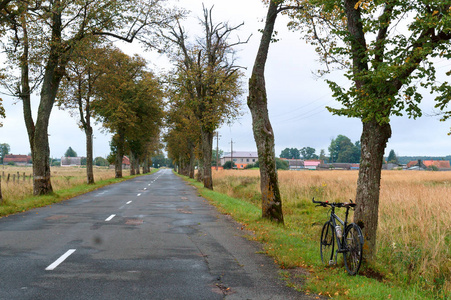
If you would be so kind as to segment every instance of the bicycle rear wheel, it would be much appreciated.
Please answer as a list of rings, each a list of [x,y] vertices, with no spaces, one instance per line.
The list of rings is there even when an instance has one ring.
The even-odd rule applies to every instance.
[[[356,275],[360,267],[362,261],[363,251],[363,245],[364,241],[362,232],[359,226],[356,223],[352,223],[347,226],[345,233],[345,240],[344,238],[345,243],[344,247],[347,251],[343,253],[344,255],[345,266],[347,270],[350,275]]]
[[[334,259],[335,238],[334,237],[334,228],[330,222],[326,222],[323,226],[321,236],[321,241],[320,245],[321,257],[323,264],[330,265],[336,263]]]

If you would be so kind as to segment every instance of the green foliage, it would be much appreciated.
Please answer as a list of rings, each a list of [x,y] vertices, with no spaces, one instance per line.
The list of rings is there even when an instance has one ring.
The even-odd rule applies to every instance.
[[[393,163],[397,164],[398,163],[398,159],[396,155],[394,150],[392,149],[390,152],[388,157],[387,160],[388,163]]]
[[[343,109],[328,108],[334,114],[360,118],[364,122],[373,120],[381,124],[389,123],[391,115],[399,116],[406,112],[411,118],[421,116],[419,104],[423,97],[417,90],[421,86],[438,93],[439,108],[443,109],[449,101],[450,90],[448,84],[438,82],[435,77],[436,70],[433,62],[434,58],[447,59],[451,57],[450,39],[451,15],[449,3],[441,1],[422,0],[408,2],[397,0],[388,3],[383,1],[347,1],[315,0],[310,2],[306,9],[290,12],[291,20],[290,27],[303,33],[306,40],[316,46],[321,60],[329,66],[348,70],[346,76],[353,84],[347,89],[332,81],[328,81],[334,97],[342,103]]]
[[[64,156],[65,157],[77,157],[77,154],[70,146],[65,153]]]
[[[360,163],[360,142],[357,141],[354,145],[349,138],[343,135],[339,135],[334,140],[333,138],[329,147],[330,158],[331,162],[344,163]]]
[[[226,161],[223,166],[224,169],[229,169],[236,168],[236,166],[234,162],[230,161]]]
[[[3,164],[4,157],[9,154],[10,148],[9,144],[5,143],[1,143],[3,144],[0,144],[0,164]]]
[[[316,150],[314,148],[310,147],[302,147],[304,148],[300,149],[300,152],[303,158],[303,159],[307,160],[314,159],[318,159],[318,155],[315,154]]]
[[[285,148],[281,153],[279,157],[281,158],[292,159],[300,159],[300,151],[296,148]]]
[[[276,169],[281,170],[288,170],[289,168],[289,163],[286,161],[279,159],[281,158],[276,158]]]
[[[107,160],[102,157],[96,157],[94,160],[94,165],[99,166],[108,166],[109,164]]]

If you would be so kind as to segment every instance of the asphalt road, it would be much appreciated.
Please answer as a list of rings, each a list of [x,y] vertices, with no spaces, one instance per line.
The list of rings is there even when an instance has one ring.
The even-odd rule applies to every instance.
[[[220,214],[202,198],[198,196],[195,189],[173,174],[171,170],[161,170],[156,173],[106,187],[55,205],[0,219],[0,299],[255,299],[304,299],[304,295],[286,287],[278,278],[277,269],[270,258],[258,253],[258,245],[245,239],[235,223]]]

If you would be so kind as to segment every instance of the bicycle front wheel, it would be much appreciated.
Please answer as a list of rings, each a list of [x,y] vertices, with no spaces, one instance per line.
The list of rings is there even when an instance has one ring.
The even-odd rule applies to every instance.
[[[320,243],[321,259],[323,263],[323,264],[330,265],[335,263],[334,256],[334,249],[335,243],[334,232],[334,228],[330,222],[326,222],[323,226],[321,236],[321,245]]]
[[[350,275],[356,275],[360,267],[362,261],[363,251],[363,245],[364,241],[362,232],[359,226],[354,223],[352,223],[347,226],[345,233],[345,241],[344,239],[345,244],[343,248],[345,248],[344,256],[345,266],[347,270]]]

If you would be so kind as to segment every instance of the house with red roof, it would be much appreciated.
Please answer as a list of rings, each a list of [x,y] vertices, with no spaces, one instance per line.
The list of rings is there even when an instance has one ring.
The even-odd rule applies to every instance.
[[[21,165],[23,166],[31,164],[31,160],[32,160],[31,156],[27,155],[19,155],[9,154],[4,156],[3,163],[5,165],[10,164],[12,163],[16,165]]]

